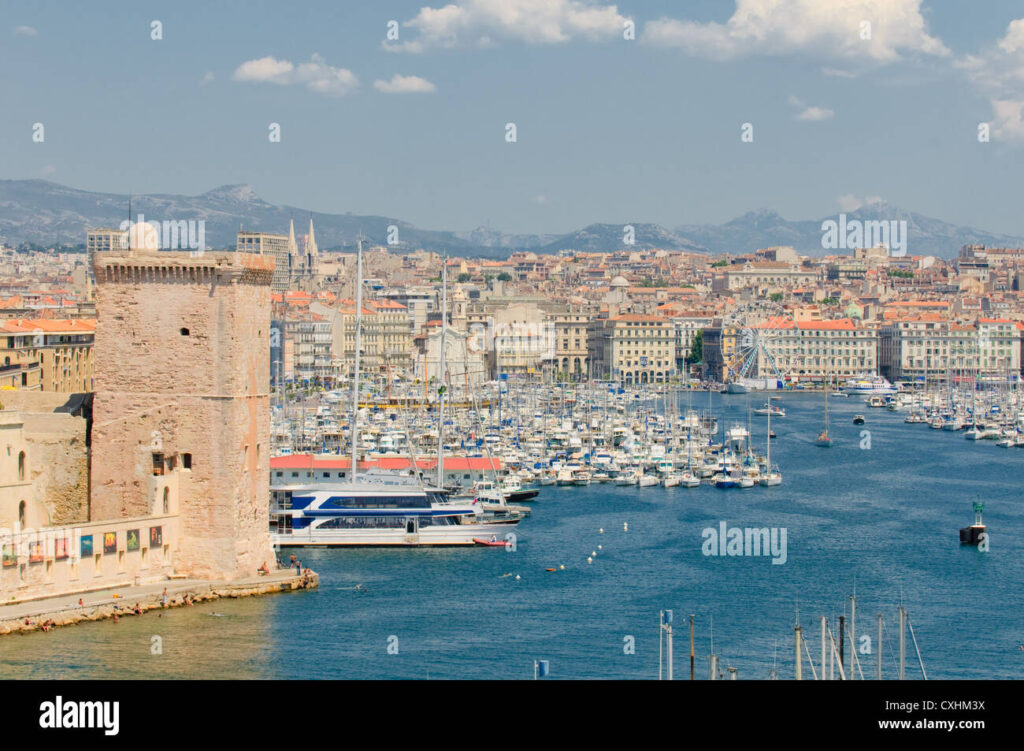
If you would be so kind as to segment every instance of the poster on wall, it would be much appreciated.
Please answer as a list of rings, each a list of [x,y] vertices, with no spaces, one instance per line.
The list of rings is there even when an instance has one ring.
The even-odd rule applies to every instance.
[[[150,528],[150,548],[159,548],[162,544],[162,527],[159,526]]]
[[[3,544],[2,549],[2,553],[0,553],[0,558],[2,558],[2,565],[5,567],[15,566],[16,562],[16,557],[14,553],[14,548],[13,544]]]
[[[29,543],[29,563],[36,563],[44,561],[44,547],[42,541],[33,541]]]
[[[126,537],[127,542],[126,544],[126,548],[128,552],[140,550],[140,539],[139,534],[140,530],[136,529],[127,530]]]
[[[69,555],[69,540],[65,537],[59,537],[55,539],[54,554],[54,558],[57,560],[66,559]]]
[[[117,552],[117,537],[116,532],[108,532],[103,534],[103,550],[104,554],[108,554]]]
[[[88,535],[83,537],[82,535],[80,544],[81,558],[85,559],[93,554],[93,535]]]

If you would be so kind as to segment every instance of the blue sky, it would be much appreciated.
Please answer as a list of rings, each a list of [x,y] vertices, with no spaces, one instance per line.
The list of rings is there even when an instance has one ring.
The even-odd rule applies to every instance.
[[[752,209],[771,208],[791,219],[818,219],[876,198],[955,223],[1024,236],[1020,189],[1024,167],[1024,3],[994,0],[980,4],[943,0],[742,0],[608,3],[592,0],[453,0],[451,4],[415,2],[2,2],[0,9],[0,178],[44,178],[83,189],[114,192],[198,194],[222,184],[249,183],[267,201],[327,212],[388,215],[426,228],[464,230],[485,224],[511,232],[567,232],[593,222],[720,223]],[[990,123],[991,141],[978,143],[978,123]],[[741,125],[753,124],[754,143],[741,143]],[[386,41],[389,20],[399,21],[398,41]],[[44,124],[45,142],[32,142],[32,125]],[[635,22],[635,40],[623,39],[624,20]],[[280,143],[267,139],[272,121],[281,125]],[[162,22],[163,40],[150,39],[153,20]],[[517,142],[504,140],[507,122],[516,123]],[[863,39],[863,20],[871,22],[870,39]]]

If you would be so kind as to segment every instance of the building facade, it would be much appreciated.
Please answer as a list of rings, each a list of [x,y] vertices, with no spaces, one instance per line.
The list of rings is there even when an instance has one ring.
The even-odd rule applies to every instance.
[[[10,319],[0,321],[0,355],[4,358],[0,369],[0,385],[10,388],[24,388],[67,393],[91,392],[93,388],[93,346],[96,324],[94,319]]]
[[[936,316],[923,315],[892,320],[884,324],[879,330],[880,372],[891,380],[945,381],[967,374],[999,378],[1014,377],[1020,373],[1021,335],[1016,322],[1005,319],[980,319],[974,324],[959,324]]]
[[[675,327],[669,319],[656,316],[637,314],[625,314],[595,319],[591,324],[589,343],[593,376],[628,383],[646,383],[665,382],[676,375]]]

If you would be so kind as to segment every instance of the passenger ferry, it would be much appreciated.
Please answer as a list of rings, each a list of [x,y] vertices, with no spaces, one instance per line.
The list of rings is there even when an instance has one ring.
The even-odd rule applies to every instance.
[[[877,395],[892,395],[897,393],[898,389],[894,386],[884,377],[877,375],[867,375],[849,379],[845,382],[843,388],[846,393],[852,395],[870,396]]]
[[[285,547],[318,546],[432,546],[474,545],[474,538],[503,540],[515,527],[520,518],[514,517],[488,522],[478,498],[449,502],[444,491],[421,487],[415,484],[371,483],[350,484],[332,483],[326,484],[285,485],[272,487],[271,536],[273,544]]]

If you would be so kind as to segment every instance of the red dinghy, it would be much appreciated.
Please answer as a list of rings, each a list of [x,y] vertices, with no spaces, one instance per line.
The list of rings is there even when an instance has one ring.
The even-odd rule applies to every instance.
[[[487,540],[480,538],[473,538],[473,542],[482,546],[503,547],[507,546],[505,540],[499,540],[495,539]]]

